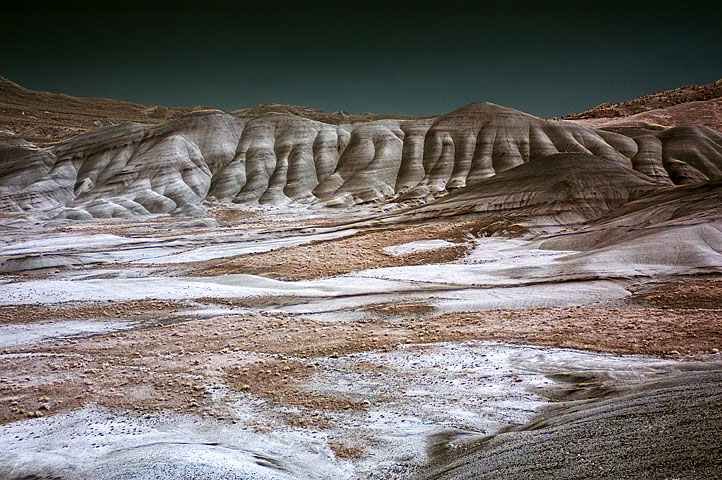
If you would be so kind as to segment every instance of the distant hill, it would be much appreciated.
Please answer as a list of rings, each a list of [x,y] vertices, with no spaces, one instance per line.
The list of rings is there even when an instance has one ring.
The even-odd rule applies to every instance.
[[[707,126],[718,131],[722,131],[722,79],[703,85],[689,85],[617,103],[605,103],[586,111],[580,113],[565,115],[561,119],[574,121],[581,124],[597,128],[602,128],[614,126],[653,126],[668,127],[692,124]]]
[[[68,95],[30,90],[0,76],[0,141],[19,137],[41,146],[52,144],[97,128],[129,122],[155,125],[169,121],[191,112],[215,110],[209,107],[199,106],[190,108],[147,105],[112,99],[75,97]],[[672,90],[660,92],[619,103],[606,103],[584,112],[566,115],[561,118],[594,128],[602,128],[622,126],[663,127],[692,124],[702,125],[722,132],[722,79],[706,85],[689,85]],[[231,115],[240,118],[254,118],[270,113],[287,114],[331,125],[352,125],[388,119],[399,120],[418,120],[422,118],[404,115],[367,113],[353,114],[344,111],[326,112],[309,107],[266,103],[249,108],[232,110]],[[430,120],[436,117],[423,117]]]
[[[326,112],[308,107],[288,105],[273,103],[264,103],[251,108],[234,110],[229,113],[241,118],[255,117],[269,113],[285,113],[329,124],[337,125],[344,124],[354,124],[378,120],[388,119],[409,120],[420,118],[414,116],[390,114],[384,114],[364,113],[355,115],[344,111]]]
[[[538,217],[536,223],[556,227],[592,220],[649,192],[722,179],[722,133],[702,125],[685,125],[712,111],[722,98],[684,102],[623,117],[546,120],[495,104],[478,101],[437,117],[413,118],[339,112],[327,113],[303,107],[268,104],[229,113],[202,107],[169,109],[106,99],[85,99],[28,90],[4,79],[0,84],[0,128],[5,132],[0,141],[0,212],[4,215],[38,214],[46,218],[78,219],[131,217],[158,214],[204,216],[208,203],[284,205],[290,203],[343,207],[387,203],[391,209],[418,207],[398,221],[487,213]],[[718,118],[713,115],[705,119],[708,125]],[[690,87],[690,92],[713,91]]]
[[[703,126],[683,126],[666,129],[623,128],[618,131],[597,130],[567,121],[546,120],[491,103],[474,103],[435,118],[409,120],[388,119],[352,124],[328,124],[289,113],[270,112],[243,117],[215,110],[193,112],[153,126],[134,121],[98,128],[44,148],[16,137],[0,143],[0,212],[35,212],[45,216],[80,219],[142,216],[152,214],[204,216],[206,202],[282,205],[292,203],[347,207],[362,204],[428,205],[408,218],[432,217],[489,212],[504,214],[521,211],[550,219],[544,223],[564,225],[594,218],[631,200],[642,190],[695,184],[722,177],[722,134]]]
[[[34,143],[42,145],[59,141],[96,128],[132,121],[147,124],[159,124],[200,108],[169,108],[161,106],[149,106],[118,100],[98,98],[80,98],[62,94],[29,90],[5,78],[0,76],[0,139],[16,135]]]
[[[33,91],[0,76],[0,141],[17,136],[39,145],[48,145],[97,128],[129,122],[134,122],[153,125],[165,122],[194,111],[214,110],[208,107],[201,106],[189,108],[144,105],[120,100],[97,98],[82,98],[56,93]],[[251,108],[234,110],[230,113],[241,118],[255,117],[269,113],[285,113],[329,124],[354,124],[382,119],[411,119],[415,117],[366,113],[354,115],[341,111],[329,113],[307,107],[267,103]]]

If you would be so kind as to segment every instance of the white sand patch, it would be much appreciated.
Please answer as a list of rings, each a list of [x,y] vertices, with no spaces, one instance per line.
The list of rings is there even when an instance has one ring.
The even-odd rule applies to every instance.
[[[48,237],[41,237],[32,240],[9,244],[0,249],[0,255],[7,255],[51,252],[60,250],[71,249],[105,248],[112,247],[119,245],[141,245],[149,243],[156,243],[158,239],[130,238],[107,234],[68,234],[56,233]]]
[[[400,256],[419,252],[451,247],[456,246],[457,244],[444,240],[437,239],[435,240],[423,240],[411,242],[399,245],[390,246],[383,249],[384,252],[395,256]]]
[[[474,248],[470,254],[463,258],[451,263],[381,268],[357,272],[349,275],[357,277],[372,277],[390,280],[409,280],[439,284],[512,284],[519,283],[519,279],[511,278],[505,272],[511,268],[524,270],[534,268],[556,265],[559,259],[576,252],[543,250],[531,248],[532,242],[524,240],[497,238],[484,238],[476,241]]]
[[[327,232],[322,229],[310,229],[306,234],[289,236],[283,232],[227,232],[210,234],[204,233],[179,237],[129,238],[107,234],[82,235],[57,233],[49,237],[41,236],[34,240],[8,244],[0,249],[0,272],[15,272],[60,267],[123,262],[168,264],[201,261],[231,256],[263,252],[295,246],[319,240],[338,238],[354,234],[357,230],[347,230]]]
[[[160,277],[147,277],[100,279],[73,278],[7,283],[0,285],[0,304],[52,303],[78,300],[95,301],[109,300],[120,301],[144,299],[188,299],[204,297],[243,298],[257,296],[285,296],[318,297],[318,301],[276,308],[271,310],[324,315],[337,314],[344,319],[359,318],[363,313],[349,313],[354,306],[387,301],[417,299],[425,301],[445,311],[451,311],[579,304],[621,298],[628,294],[621,284],[613,281],[594,280],[597,270],[592,263],[578,260],[587,258],[576,253],[532,249],[529,242],[522,240],[496,239],[480,239],[469,256],[454,263],[372,269],[332,278],[298,281],[281,281],[253,275],[237,274],[206,278]],[[629,263],[609,272],[609,263],[598,267],[600,276],[639,276],[687,271],[686,266],[679,267]],[[590,281],[568,281],[587,277]]]
[[[488,310],[506,308],[523,308],[577,305],[614,300],[628,296],[629,292],[621,282],[607,281],[590,281],[588,282],[572,282],[559,284],[488,288],[479,289],[473,288],[422,293],[366,295],[348,298],[332,298],[270,308],[268,309],[277,312],[302,314],[315,320],[324,321],[354,321],[375,316],[356,307],[381,303],[418,302],[435,307],[434,314]]]
[[[130,328],[133,324],[122,321],[104,321],[71,320],[60,322],[45,322],[21,324],[0,325],[0,347],[8,347],[38,343],[46,340],[81,335],[104,333]]]
[[[340,413],[333,419],[345,428],[338,428],[330,433],[331,437],[349,445],[364,445],[370,454],[356,465],[374,479],[373,470],[401,463],[420,463],[426,460],[427,441],[430,435],[451,430],[487,436],[508,425],[525,423],[547,400],[536,392],[555,383],[544,374],[574,371],[603,372],[620,380],[638,380],[652,372],[669,368],[674,362],[645,357],[623,357],[570,350],[506,345],[491,342],[466,342],[461,344],[445,343],[419,346],[409,345],[390,352],[366,352],[335,359],[323,359],[310,389],[332,395],[354,396],[372,402],[368,412],[356,414]],[[364,362],[382,367],[365,373],[357,367]]]
[[[400,288],[405,283],[374,279],[338,282],[334,279],[294,282],[288,282],[251,275],[236,274],[209,278],[174,278],[160,277],[75,280],[41,280],[9,283],[0,285],[0,304],[50,303],[72,301],[103,301],[107,300],[122,301],[145,299],[186,299],[206,297],[217,297],[234,298],[273,295],[306,295],[323,297],[330,295],[363,295],[370,291],[387,292]]]
[[[261,434],[248,429],[191,416],[168,413],[148,415],[124,414],[93,406],[89,406],[72,413],[7,425],[0,428],[0,478],[19,477],[30,474],[60,476],[67,479],[126,479],[130,478],[165,479],[193,478],[214,479],[338,479],[349,478],[350,467],[336,461],[322,433],[298,431]]]
[[[454,291],[436,295],[429,300],[429,304],[437,307],[439,313],[443,313],[510,308],[554,307],[610,301],[628,296],[629,292],[621,282],[609,281],[586,281],[544,285],[535,285],[506,288],[472,289]]]
[[[237,274],[202,279],[153,277],[76,280],[43,280],[9,283],[0,286],[0,304],[23,304],[77,301],[124,301],[146,299],[189,299],[205,297],[242,298],[277,295],[307,297],[319,297],[318,301],[273,308],[270,310],[294,313],[333,313],[368,304],[403,300],[422,300],[449,311],[523,306],[564,305],[619,298],[629,294],[621,284],[605,281],[511,287],[455,289],[445,285],[400,280],[396,281],[369,277],[346,276],[329,279],[293,282],[279,281],[258,276]]]
[[[508,285],[519,282],[499,273],[511,265],[520,266],[550,262],[567,252],[553,252],[528,249],[516,254],[523,242],[493,239],[476,248],[482,252],[471,256],[462,263],[384,268],[363,271],[334,278],[291,282],[270,279],[258,276],[238,274],[206,278],[130,278],[75,280],[43,280],[0,285],[0,304],[45,303],[78,300],[114,300],[119,301],[149,298],[170,299],[209,297],[243,297],[265,295],[288,295],[330,297],[367,296],[418,290],[482,284]],[[344,305],[349,306],[354,299],[346,299]],[[501,252],[495,257],[493,251]]]
[[[322,358],[307,389],[324,394],[369,401],[368,410],[323,411],[333,426],[324,430],[290,427],[280,418],[295,409],[269,404],[248,394],[224,391],[216,400],[228,400],[239,421],[235,425],[194,416],[165,413],[143,415],[91,406],[66,414],[19,422],[0,427],[0,478],[34,475],[61,476],[68,479],[183,478],[225,479],[374,479],[395,472],[390,478],[407,478],[399,473],[398,467],[419,465],[425,461],[427,441],[436,433],[451,431],[477,435],[491,434],[508,425],[527,422],[546,401],[537,389],[557,384],[546,375],[581,371],[611,377],[624,384],[678,367],[679,362],[634,356],[617,356],[558,349],[506,345],[487,342],[469,342],[458,344],[408,345],[390,352],[366,352],[338,358]],[[362,448],[363,456],[356,460],[337,459],[333,453],[331,443]],[[268,425],[272,430],[262,434],[244,422]]]
[[[222,243],[194,248],[183,252],[157,256],[152,259],[153,263],[166,264],[202,261],[225,257],[264,252],[301,245],[314,241],[338,238],[354,234],[357,230],[344,230],[335,232],[281,237],[277,238],[250,238],[244,241],[227,241]]]

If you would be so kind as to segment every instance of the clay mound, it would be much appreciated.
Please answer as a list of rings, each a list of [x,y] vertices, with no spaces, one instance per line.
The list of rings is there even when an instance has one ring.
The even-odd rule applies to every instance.
[[[77,256],[48,253],[44,254],[31,254],[5,257],[0,260],[0,274],[32,271],[37,272],[69,267],[75,267],[83,265],[85,262],[83,256]]]
[[[3,185],[6,189],[1,206],[4,211],[47,211],[73,218],[89,218],[126,217],[156,213],[168,213],[184,215],[198,215],[205,211],[199,204],[205,199],[210,181],[209,167],[223,157],[232,158],[236,143],[233,136],[238,130],[229,115],[196,114],[155,128],[133,123],[99,129],[79,136],[43,152],[46,157],[54,160],[44,174],[28,185],[9,184],[3,179]],[[197,128],[199,117],[205,117],[202,128]],[[65,210],[57,212],[61,205]],[[232,142],[225,141],[230,136]]]
[[[701,127],[685,127],[655,132],[643,131],[639,138],[619,132],[584,128],[569,122],[543,120],[515,110],[487,103],[475,103],[434,119],[428,128],[420,121],[400,123],[402,146],[400,164],[390,163],[386,172],[396,171],[395,185],[386,176],[370,190],[361,191],[357,184],[345,182],[346,178],[361,177],[362,181],[378,180],[379,162],[365,164],[361,170],[357,163],[353,163],[354,173],[343,176],[344,182],[333,184],[335,190],[324,185],[316,191],[322,196],[332,194],[336,202],[345,205],[383,200],[395,200],[399,202],[424,202],[483,180],[527,162],[531,162],[556,153],[575,153],[593,155],[635,169],[661,184],[680,184],[697,182],[720,176],[722,137],[715,131]],[[386,198],[392,191],[394,197]]]
[[[714,240],[707,235],[696,235],[697,227],[708,225],[718,230],[715,224],[722,224],[722,180],[718,179],[697,185],[672,188],[647,194],[638,199],[584,224],[568,232],[558,234],[542,242],[541,246],[547,249],[589,251],[613,247],[625,243],[631,246],[640,245],[645,237],[650,237],[643,241],[649,243],[659,240],[658,236],[673,230],[678,231],[673,235],[682,236],[684,232],[698,236],[696,243],[706,248],[713,244],[720,244],[722,236],[716,230],[712,230]]]
[[[636,151],[635,143],[627,137],[615,133],[599,132],[568,123],[545,120],[511,109],[488,103],[474,103],[437,118],[426,133],[423,144],[423,161],[421,165],[414,162],[414,156],[410,155],[402,160],[396,191],[403,193],[408,191],[404,198],[423,198],[445,193],[448,189],[457,189],[500,173],[530,161],[560,152],[590,154],[611,159],[625,164]]]
[[[5,192],[22,189],[36,181],[49,172],[57,159],[52,152],[38,148],[33,144],[21,139],[14,139],[0,144],[0,188]]]
[[[563,257],[552,265],[533,270],[507,272],[514,276],[533,276],[537,278],[558,281],[582,278],[609,278],[632,277],[668,274],[700,274],[719,273],[722,259],[722,181],[718,179],[699,185],[667,188],[645,194],[640,198],[576,227],[539,239],[535,246],[547,250],[575,251],[580,252]]]
[[[539,158],[484,180],[475,183],[415,209],[396,215],[397,220],[403,221],[467,215],[474,213],[493,213],[506,215],[518,215],[520,219],[537,224],[568,225],[595,218],[623,205],[645,193],[660,188],[659,184],[621,162],[587,154],[560,153]]]
[[[661,183],[681,185],[697,183],[722,176],[722,134],[705,127],[692,125],[654,131],[637,130],[630,134],[637,144],[637,152],[632,159],[632,167]]]
[[[23,140],[13,140],[0,143],[0,211],[9,212],[38,211],[46,212],[56,210],[62,210],[67,202],[67,198],[60,191],[60,198],[56,198],[53,189],[54,184],[45,180],[57,162],[57,158],[53,152],[41,149],[30,143]]]

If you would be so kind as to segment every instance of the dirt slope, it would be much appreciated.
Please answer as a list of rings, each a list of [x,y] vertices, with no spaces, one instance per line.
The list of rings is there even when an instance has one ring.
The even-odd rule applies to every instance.
[[[172,107],[145,105],[120,100],[100,98],[83,98],[60,94],[30,90],[0,76],[0,140],[17,136],[39,145],[51,144],[100,127],[128,122],[135,122],[154,125],[168,121],[190,112],[211,109],[207,107]],[[329,113],[307,107],[267,103],[250,108],[240,109],[230,112],[235,116],[242,118],[250,118],[271,113],[282,113],[330,124],[354,124],[388,118],[397,119],[412,119],[416,117],[401,115],[384,115],[369,113],[354,115],[341,111]]]

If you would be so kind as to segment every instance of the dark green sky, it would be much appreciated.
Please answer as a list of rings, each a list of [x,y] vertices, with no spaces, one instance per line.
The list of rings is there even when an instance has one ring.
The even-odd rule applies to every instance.
[[[490,101],[546,117],[584,110],[606,101],[616,101],[691,83],[707,83],[722,77],[722,8],[718,2],[683,2],[537,1],[533,2],[417,1],[184,1],[47,2],[27,0],[0,6],[0,74],[29,88],[77,95],[119,98],[143,103],[176,106],[208,105],[228,110],[268,102],[305,105],[329,111],[396,113],[423,115],[443,113],[473,101]]]

